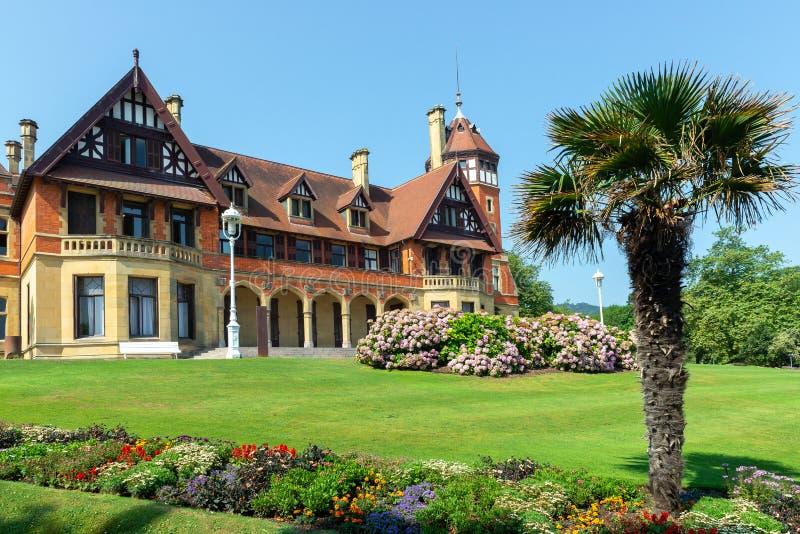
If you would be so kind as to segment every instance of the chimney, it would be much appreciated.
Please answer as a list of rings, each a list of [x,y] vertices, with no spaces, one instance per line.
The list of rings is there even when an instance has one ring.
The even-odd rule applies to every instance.
[[[22,154],[22,146],[20,142],[14,140],[10,140],[5,143],[6,149],[6,154],[8,161],[8,170],[13,175],[19,174],[19,165]]]
[[[430,171],[442,166],[442,153],[446,142],[445,133],[444,115],[446,110],[443,106],[437,105],[427,112],[429,128],[431,154],[430,161]]]
[[[29,119],[22,119],[19,123],[21,129],[21,133],[23,152],[23,164],[22,171],[26,170],[35,161],[35,143],[37,139],[38,124],[34,121]]]
[[[179,125],[181,122],[181,112],[183,105],[183,101],[180,95],[176,94],[172,94],[166,98],[165,103],[168,110],[173,116]]]
[[[369,152],[366,148],[362,148],[353,152],[350,157],[352,164],[352,172],[354,187],[362,186],[365,194],[369,197],[368,159]]]

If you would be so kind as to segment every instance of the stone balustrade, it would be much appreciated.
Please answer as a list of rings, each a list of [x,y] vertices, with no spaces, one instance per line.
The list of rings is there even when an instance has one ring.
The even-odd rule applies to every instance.
[[[440,275],[436,276],[423,276],[423,289],[457,290],[480,291],[484,291],[484,284],[481,279],[475,278],[452,275]]]
[[[129,237],[103,236],[68,236],[61,239],[61,253],[65,256],[119,256],[142,257],[152,259],[160,259],[200,265],[202,256],[198,250],[169,242]]]

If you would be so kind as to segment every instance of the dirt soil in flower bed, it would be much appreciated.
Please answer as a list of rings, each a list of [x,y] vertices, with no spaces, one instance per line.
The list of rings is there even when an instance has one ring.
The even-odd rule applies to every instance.
[[[495,380],[499,378],[506,379],[522,378],[548,374],[576,374],[571,372],[565,371],[560,369],[552,368],[531,369],[523,373],[510,374],[499,377],[487,375],[480,376],[474,375],[458,375],[457,373],[453,373],[448,367],[443,366],[432,369],[429,372],[440,374],[451,374],[459,376],[471,377],[483,379],[490,379]],[[638,372],[638,370],[615,370],[613,374],[624,373]],[[611,374],[609,373],[601,373],[604,374]]]

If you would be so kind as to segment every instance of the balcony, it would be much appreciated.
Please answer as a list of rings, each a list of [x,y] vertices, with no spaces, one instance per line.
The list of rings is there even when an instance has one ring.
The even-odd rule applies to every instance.
[[[475,278],[451,275],[440,275],[436,276],[423,276],[423,289],[430,290],[451,290],[484,291],[484,284],[481,279]]]
[[[66,256],[121,256],[174,261],[196,265],[201,265],[201,255],[198,250],[170,242],[119,236],[69,236],[61,239],[61,255]]]

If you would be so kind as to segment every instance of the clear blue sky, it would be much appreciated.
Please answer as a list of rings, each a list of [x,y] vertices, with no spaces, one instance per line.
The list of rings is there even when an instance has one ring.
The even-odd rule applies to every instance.
[[[369,147],[371,182],[391,187],[421,173],[429,150],[425,112],[436,103],[446,105],[448,121],[455,112],[454,50],[459,50],[464,111],[501,157],[499,170],[502,189],[501,204],[505,229],[512,222],[512,187],[521,173],[551,159],[544,133],[545,115],[556,108],[589,103],[619,76],[672,60],[698,61],[712,73],[736,74],[753,81],[755,88],[800,94],[800,70],[797,63],[800,4],[793,2],[711,1],[625,2],[257,2],[218,1],[50,2],[30,1],[4,3],[2,32],[3,82],[0,86],[0,141],[19,137],[18,119],[31,118],[39,122],[39,155],[131,67],[131,49],[141,50],[141,65],[162,97],[178,91],[185,99],[183,126],[191,141],[347,177],[353,149]],[[546,266],[542,277],[552,284],[556,301],[597,301],[592,276],[597,266],[605,273],[604,303],[624,303],[630,290],[624,262],[614,243],[608,243],[601,264]],[[800,264],[800,208],[796,204],[745,235],[748,242],[783,251],[792,264]],[[712,242],[713,223],[695,232],[695,253],[703,253]],[[784,161],[800,163],[800,131],[780,153]]]

